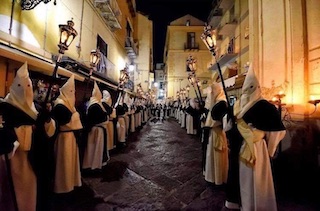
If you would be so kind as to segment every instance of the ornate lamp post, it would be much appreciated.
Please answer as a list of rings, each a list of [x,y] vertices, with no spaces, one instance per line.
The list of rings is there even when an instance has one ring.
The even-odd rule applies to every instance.
[[[119,93],[119,95],[115,105],[114,104],[114,108],[116,108],[120,101],[121,97],[124,87],[124,86],[128,81],[129,79],[128,68],[126,67],[120,71],[120,74],[119,81],[117,89]]]
[[[59,48],[59,53],[52,76],[54,78],[56,76],[60,61],[65,51],[69,49],[68,48],[78,33],[77,32],[73,27],[74,26],[74,22],[72,20],[68,20],[67,23],[68,24],[61,24],[59,25],[60,33],[60,37],[58,46]],[[51,82],[50,84],[46,95],[45,102],[46,103],[47,103],[50,95],[53,84]]]
[[[99,64],[101,57],[99,49],[95,50],[92,50],[90,54],[90,68],[91,66],[90,70],[89,77],[91,77],[95,67]]]
[[[228,106],[230,106],[231,105],[229,101],[228,95],[226,89],[220,65],[216,57],[215,44],[216,46],[216,38],[214,34],[213,35],[211,26],[206,24],[203,34],[202,33],[201,38],[209,50],[212,54],[215,59],[218,69],[219,77],[220,77],[224,93],[225,94]]]
[[[195,59],[190,55],[186,62],[191,72],[192,73],[189,73],[188,79],[190,83],[194,88],[197,98],[199,102],[199,105],[202,106],[203,104],[203,102],[200,87],[198,82],[199,82],[198,78],[196,76],[196,59]]]
[[[90,53],[90,67],[89,78],[88,78],[86,86],[84,92],[83,99],[85,99],[87,90],[89,86],[90,80],[93,73],[93,72],[98,64],[99,64],[101,56],[100,53],[101,52],[97,49],[98,50],[92,50]]]

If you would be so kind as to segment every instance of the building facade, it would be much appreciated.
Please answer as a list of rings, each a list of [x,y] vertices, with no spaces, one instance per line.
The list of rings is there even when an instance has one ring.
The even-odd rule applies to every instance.
[[[34,1],[40,3],[36,5],[25,7],[25,1],[17,1],[4,0],[0,9],[0,96],[3,97],[7,94],[15,74],[15,70],[23,63],[27,61],[31,72],[39,73],[40,77],[51,76],[55,65],[55,59],[58,54],[59,34],[59,24],[66,24],[69,19],[75,23],[73,27],[78,33],[69,48],[63,55],[58,71],[59,76],[69,77],[71,73],[75,74],[77,81],[83,81],[88,80],[88,73],[90,69],[89,59],[91,50],[95,49],[99,49],[102,54],[102,59],[90,79],[96,80],[108,89],[115,92],[119,79],[120,71],[130,64],[134,64],[139,54],[138,21],[138,17],[134,0],[127,1],[105,0],[84,0],[80,1],[64,0],[45,3],[40,1]],[[78,83],[77,96],[83,95],[84,87],[83,83]],[[134,78],[133,73],[130,82],[129,90],[134,90],[133,84]],[[133,71],[138,71],[138,66],[135,64]],[[149,46],[148,53],[153,48]]]
[[[315,0],[286,0],[282,1],[272,0],[267,1],[245,0],[217,0],[213,2],[214,7],[208,18],[208,23],[213,27],[217,40],[217,47],[218,61],[221,65],[228,91],[229,96],[233,95],[239,98],[244,76],[251,62],[258,78],[265,98],[275,104],[278,109],[287,128],[287,135],[280,145],[279,152],[288,163],[288,174],[298,171],[307,172],[305,177],[315,174],[314,169],[320,166],[320,142],[316,136],[320,130],[318,118],[320,114],[317,104],[320,98],[320,80],[319,76],[320,66],[320,25],[317,21],[320,17],[320,2]],[[218,67],[214,65],[210,68],[214,70]]]
[[[165,43],[164,52],[165,74],[166,90],[166,96],[175,98],[177,92],[189,85],[188,76],[188,71],[186,63],[187,60],[190,55],[197,60],[197,66],[196,75],[202,83],[207,84],[211,79],[211,74],[208,69],[208,64],[210,64],[212,60],[211,53],[207,49],[204,43],[202,42],[201,37],[205,23],[202,21],[190,15],[186,15],[176,20],[171,22],[167,29],[166,39]],[[191,87],[190,92],[190,97],[196,97],[194,90]]]

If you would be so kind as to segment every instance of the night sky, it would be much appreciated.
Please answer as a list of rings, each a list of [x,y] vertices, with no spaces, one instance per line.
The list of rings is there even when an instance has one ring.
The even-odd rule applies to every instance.
[[[210,12],[212,9],[212,4],[213,0],[136,0],[137,11],[149,17],[149,19],[153,21],[154,31],[154,38],[153,36],[154,44],[154,64],[163,62],[163,53],[165,40],[166,30],[167,25],[172,21],[185,15],[189,14],[205,22],[206,22]]]

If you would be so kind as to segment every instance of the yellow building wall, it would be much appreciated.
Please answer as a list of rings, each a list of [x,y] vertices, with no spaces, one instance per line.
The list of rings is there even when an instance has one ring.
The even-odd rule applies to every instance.
[[[318,110],[310,116],[315,107],[307,102],[312,94],[316,99],[320,99],[320,49],[320,23],[317,21],[320,17],[320,2],[315,0],[307,1],[300,1],[296,0],[292,1],[259,1],[249,0],[249,7],[250,15],[249,19],[250,37],[250,59],[254,62],[254,66],[259,78],[261,85],[267,92],[275,94],[281,90],[285,92],[285,96],[283,100],[290,114],[292,119],[298,120],[300,119],[319,116]]]
[[[78,1],[70,0],[60,0],[55,6],[51,1],[47,4],[41,3],[31,11],[21,10],[20,3],[15,2],[13,14],[13,22],[16,27],[12,32],[12,36],[8,33],[12,2],[11,0],[2,0],[0,10],[0,20],[3,26],[0,31],[0,42],[33,54],[45,59],[51,62],[51,55],[58,55],[59,31],[58,24],[64,24],[72,18],[75,24],[74,27],[77,31],[78,35],[64,55],[77,60],[89,66],[89,56],[92,49],[96,49],[97,35],[99,34],[108,45],[108,59],[115,65],[115,69],[113,73],[108,75],[111,80],[117,82],[119,77],[119,71],[124,68],[127,61],[127,55],[124,46],[126,18],[122,18],[122,29],[116,32],[116,36],[107,26],[104,20],[99,14],[94,6],[93,1],[89,0]],[[125,6],[126,1],[118,1],[120,6],[123,11],[124,16],[129,18],[128,6]],[[3,66],[1,66],[0,78],[5,77]],[[5,89],[1,85],[1,93]],[[83,5],[83,17],[81,20],[82,10]],[[76,46],[81,47],[80,51]]]
[[[138,71],[137,78],[135,78],[135,85],[136,85],[140,83],[142,88],[144,92],[148,91],[149,87],[149,74],[152,61],[151,58],[150,52],[152,51],[153,47],[153,23],[145,16],[139,13],[137,13],[137,18],[138,26],[137,30],[139,43],[139,55],[137,59],[137,67]],[[135,90],[136,90],[136,86],[135,86]]]
[[[168,54],[165,58],[167,77],[167,97],[176,97],[176,92],[190,84],[188,80],[188,74],[186,71],[186,61],[191,54],[197,61],[197,69],[196,74],[199,79],[206,82],[210,81],[212,73],[208,69],[208,64],[212,61],[212,57],[210,53],[201,39],[201,35],[203,32],[204,23],[202,22],[203,25],[193,26],[176,26],[172,25],[168,26],[167,38],[167,50]],[[187,32],[195,32],[196,44],[200,45],[199,46],[199,50],[184,50],[184,47],[187,42]],[[193,98],[196,97],[195,93],[192,86],[188,95]],[[191,18],[191,23],[194,22]]]

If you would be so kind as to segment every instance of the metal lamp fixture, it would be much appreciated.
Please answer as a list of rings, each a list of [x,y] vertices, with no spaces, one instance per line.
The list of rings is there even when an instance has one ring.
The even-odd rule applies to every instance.
[[[202,106],[204,104],[202,100],[202,97],[200,87],[198,82],[199,82],[198,78],[197,78],[195,73],[196,69],[196,64],[197,60],[195,59],[190,55],[186,61],[188,66],[191,71],[191,73],[189,73],[188,79],[191,85],[194,87],[197,98],[199,102],[199,105]],[[196,89],[197,87],[197,91]]]
[[[95,67],[99,64],[101,56],[100,53],[99,49],[95,50],[92,50],[90,54],[90,65],[91,67]]]
[[[66,26],[65,24],[61,24],[59,25],[60,33],[60,37],[58,46],[59,48],[59,54],[53,71],[52,76],[54,79],[56,76],[57,72],[62,55],[68,48],[78,33],[77,32],[73,27],[74,26],[74,22],[72,20],[68,20]],[[47,103],[48,102],[51,91],[53,85],[54,84],[50,83],[45,99],[45,103]]]
[[[128,81],[129,79],[128,68],[126,67],[120,71],[120,74],[119,81],[117,89],[119,92],[118,98],[114,106],[112,107],[116,108],[119,105],[121,98],[124,86]]]
[[[58,45],[60,50],[59,49],[59,53],[64,54],[64,51],[67,50],[68,50],[68,48],[74,39],[77,35],[78,34],[76,30],[73,28],[74,24],[75,23],[71,20],[67,21],[67,24],[61,24],[59,25],[60,33],[60,40]]]
[[[88,78],[86,87],[84,91],[83,99],[85,99],[87,90],[89,86],[90,80],[95,67],[99,64],[100,60],[100,52],[97,48],[97,50],[92,50],[90,53],[90,67],[89,78]]]
[[[216,43],[216,40],[212,30],[212,27],[206,23],[203,34],[202,33],[201,38],[209,50],[212,54],[215,59],[217,66],[219,75],[222,85],[224,93],[226,97],[227,105],[230,106],[231,106],[229,98],[227,93],[225,84],[222,73],[220,65],[216,57],[215,47]]]
[[[194,73],[196,70],[196,61],[197,63],[196,59],[195,59],[190,55],[187,60],[187,64],[190,70]]]
[[[202,33],[201,38],[204,43],[209,50],[215,55],[216,38],[216,37],[213,33],[212,28],[211,26],[206,24],[204,30],[203,35]]]
[[[127,67],[126,67],[120,71],[119,86],[119,88],[123,86],[124,84],[128,82],[129,78],[128,71],[127,72]]]

